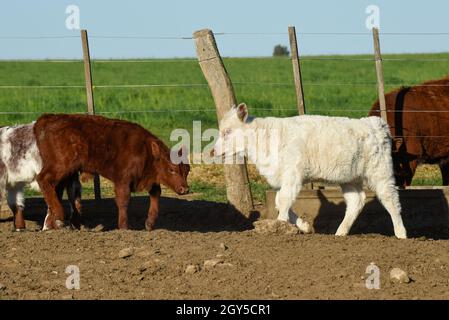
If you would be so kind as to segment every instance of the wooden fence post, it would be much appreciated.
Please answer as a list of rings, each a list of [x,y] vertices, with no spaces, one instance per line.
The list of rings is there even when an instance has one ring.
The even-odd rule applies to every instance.
[[[213,32],[208,29],[204,29],[195,32],[193,36],[195,40],[196,51],[200,67],[209,85],[216,107],[218,121],[220,121],[225,113],[233,106],[237,104],[235,95],[232,83],[225,68],[217,47]],[[233,164],[224,166],[224,173],[226,182],[227,198],[230,204],[237,210],[247,217],[249,217],[254,209],[254,206],[249,181],[246,164]]]
[[[301,70],[299,58],[299,52],[297,42],[297,38],[295,26],[289,26],[288,28],[291,56],[295,84],[295,88],[297,101],[297,106],[299,115],[306,115],[306,109],[303,89],[302,80]],[[313,189],[313,182],[310,183],[303,186],[306,189]]]
[[[375,26],[372,30],[373,34],[374,47],[375,61],[377,79],[378,89],[378,94],[380,109],[381,118],[387,122],[386,102],[385,97],[384,82],[382,64],[382,60],[380,46],[379,35],[379,31]]]
[[[289,26],[288,29],[290,45],[291,53],[291,57],[293,68],[294,77],[298,111],[300,115],[305,115],[306,111],[304,96],[302,82],[301,71],[299,59],[296,31],[294,26]]]
[[[85,77],[88,114],[93,115],[95,114],[95,109],[94,100],[92,79],[91,68],[90,54],[89,47],[87,30],[81,29],[81,34],[83,54],[84,65]],[[100,180],[97,174],[94,177],[94,189],[95,199],[97,200],[101,199],[101,193]]]

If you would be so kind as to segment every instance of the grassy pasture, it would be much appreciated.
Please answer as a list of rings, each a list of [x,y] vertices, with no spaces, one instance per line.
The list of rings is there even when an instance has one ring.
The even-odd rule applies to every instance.
[[[213,100],[196,60],[137,60],[133,62],[115,61],[92,61],[96,111],[109,117],[120,118],[139,123],[153,132],[169,144],[174,144],[169,139],[171,131],[176,128],[192,129],[192,121],[202,121],[202,130],[217,126]],[[0,125],[7,125],[32,121],[45,112],[81,113],[86,111],[83,65],[81,61],[50,62],[46,61],[0,61],[0,86],[27,86],[23,88],[0,87]],[[303,76],[307,112],[313,114],[359,117],[366,115],[377,95],[374,61],[366,61],[373,56],[335,56],[336,60],[309,60],[323,57],[307,57],[301,64]],[[296,115],[295,105],[296,101],[290,60],[286,58],[225,58],[224,62],[233,81],[238,101],[244,101],[249,105],[251,114],[258,116],[279,116],[283,117]],[[384,55],[384,74],[387,92],[402,85],[409,85],[432,79],[440,78],[449,74],[449,53],[429,54]],[[221,201],[225,201],[223,178],[210,179],[210,175],[220,177],[221,169],[216,167],[205,169],[200,166],[194,166],[191,180],[192,188],[200,198]],[[441,179],[434,167],[426,166],[418,172],[414,183],[422,185],[441,184]],[[256,200],[262,201],[267,187],[263,180],[252,170],[251,176]],[[105,88],[109,86],[134,85],[164,85],[155,87],[119,87]],[[75,86],[68,88],[40,88],[34,86]],[[86,186],[84,194],[90,195],[90,186]],[[341,58],[351,58],[356,61],[338,60]],[[106,194],[113,191],[109,188],[105,188]],[[8,114],[19,111],[23,114]],[[424,58],[431,61],[417,61]],[[406,58],[410,61],[398,61]],[[187,85],[179,87],[172,85]]]

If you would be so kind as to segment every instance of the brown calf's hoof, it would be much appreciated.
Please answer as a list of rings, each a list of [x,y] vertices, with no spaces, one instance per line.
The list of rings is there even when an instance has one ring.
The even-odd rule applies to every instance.
[[[156,223],[147,221],[145,223],[145,227],[147,231],[152,231],[154,228],[154,224]]]
[[[26,228],[16,228],[15,227],[14,232],[22,232],[26,231]]]
[[[118,228],[120,230],[128,230],[129,229],[127,224],[121,224],[123,225],[119,225]]]

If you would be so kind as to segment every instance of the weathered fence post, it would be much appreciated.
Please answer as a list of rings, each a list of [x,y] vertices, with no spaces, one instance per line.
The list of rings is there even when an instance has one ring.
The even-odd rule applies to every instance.
[[[86,91],[87,100],[88,114],[92,115],[95,114],[95,110],[93,90],[90,55],[88,39],[87,30],[81,29],[81,34],[83,54],[84,66],[85,75]],[[100,180],[98,175],[94,175],[94,189],[95,199],[97,200],[101,199],[101,195]]]
[[[306,114],[306,109],[303,89],[302,80],[301,70],[299,56],[299,52],[297,43],[297,39],[296,30],[294,26],[289,26],[288,28],[291,56],[295,84],[295,88],[297,101],[297,106],[299,115],[303,115]],[[313,189],[313,181],[309,184],[304,185],[304,189]]]
[[[200,67],[209,85],[216,107],[218,121],[220,121],[225,113],[233,106],[237,104],[235,95],[232,83],[228,75],[218,50],[213,32],[208,29],[203,29],[195,32],[194,35],[197,55]],[[246,164],[233,164],[224,166],[224,173],[226,182],[227,198],[230,204],[245,216],[249,217],[254,208],[247,170]]]
[[[387,121],[386,105],[384,85],[384,82],[382,66],[382,60],[380,47],[379,34],[379,30],[375,26],[372,30],[373,34],[374,47],[375,61],[377,79],[378,89],[378,94],[380,109],[381,118],[386,121]]]
[[[289,26],[288,29],[290,45],[291,53],[291,58],[293,67],[293,71],[294,77],[298,111],[300,115],[305,115],[306,111],[304,96],[302,82],[301,71],[298,51],[296,31],[294,26]]]

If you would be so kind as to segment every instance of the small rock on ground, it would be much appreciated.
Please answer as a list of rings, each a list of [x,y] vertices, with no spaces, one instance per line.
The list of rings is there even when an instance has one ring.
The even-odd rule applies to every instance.
[[[133,255],[134,253],[134,248],[129,247],[131,248],[126,248],[119,251],[119,255],[118,253],[119,258],[123,258],[121,259],[127,258]]]
[[[199,271],[199,267],[196,265],[188,265],[185,270],[185,273],[188,274],[193,274]]]
[[[216,259],[205,260],[204,263],[204,268],[212,268],[216,266],[221,263],[223,263],[223,259],[219,258],[214,258]]]
[[[255,227],[254,232],[261,234],[299,234],[299,229],[294,225],[283,221],[270,219],[267,219],[254,222],[253,225]]]
[[[399,268],[393,268],[390,272],[390,280],[392,280],[394,282],[405,283],[409,283],[411,280],[408,275],[405,271]]]
[[[104,231],[105,228],[104,225],[100,224],[96,225],[98,226],[94,226],[96,227],[91,230],[94,232],[100,232]]]

